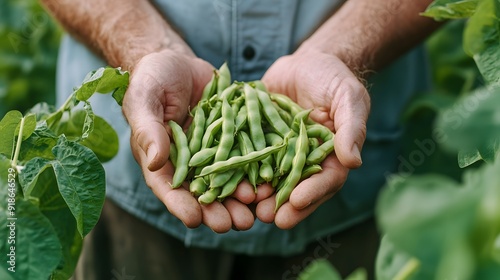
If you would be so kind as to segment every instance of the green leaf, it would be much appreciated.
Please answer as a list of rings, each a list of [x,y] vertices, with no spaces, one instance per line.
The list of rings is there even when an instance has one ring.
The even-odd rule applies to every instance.
[[[89,233],[98,221],[104,203],[105,191],[105,177],[104,170],[99,160],[90,149],[77,143],[69,141],[64,137],[60,137],[57,144],[53,149],[55,159],[50,162],[54,170],[60,192],[76,220],[78,231],[82,237]]]
[[[464,49],[469,55],[473,57],[481,73],[486,81],[491,84],[495,84],[499,82],[500,76],[500,48],[498,47],[500,39],[500,3],[496,0],[483,0],[478,3],[476,12],[469,20],[466,27],[464,35]]]
[[[301,280],[340,280],[342,279],[339,273],[335,269],[327,260],[323,259],[317,259],[312,262],[299,274],[298,279]]]
[[[478,0],[434,0],[421,15],[433,18],[437,20],[450,19],[454,19],[467,18],[473,15],[477,6]]]
[[[53,274],[53,279],[70,279],[75,269],[82,246],[83,241],[77,230],[76,222],[65,201],[60,194],[53,169],[49,168],[42,172],[39,176],[37,188],[40,192],[31,194],[36,196],[40,202],[39,207],[42,213],[48,218],[56,232],[62,247],[62,252],[63,256],[56,270]]]
[[[465,149],[458,151],[458,161],[460,168],[464,168],[473,164],[481,160],[487,162],[492,163],[495,159],[496,154],[499,148],[498,141],[493,140],[491,144],[487,144],[478,148],[482,150],[476,149],[467,150]]]
[[[41,175],[50,165],[50,160],[43,158],[37,157],[27,162],[23,169],[19,175],[19,182],[23,190],[24,196],[27,197],[32,196],[32,192],[37,184],[40,173]]]
[[[58,137],[51,131],[47,127],[45,122],[40,122],[37,126],[35,130],[29,138],[24,141],[19,156],[19,161],[26,162],[36,157],[40,157],[53,160],[54,156],[52,152],[52,148],[56,145]]]
[[[82,84],[75,92],[77,100],[84,101],[88,100],[95,92],[106,94],[112,92],[114,97],[117,102],[121,105],[124,94],[128,86],[129,78],[129,73],[125,71],[122,71],[119,69],[109,67],[105,67],[89,73],[82,83]]]
[[[0,193],[0,199],[5,203],[0,203],[0,216],[17,218],[15,220],[11,220],[4,218],[0,219],[0,241],[0,254],[1,256],[0,275],[9,275],[11,279],[47,279],[58,264],[62,255],[61,248],[57,235],[49,221],[40,211],[37,206],[33,205],[30,201],[25,200],[18,195],[14,201],[15,211],[13,215],[8,214],[8,205],[7,201],[8,193],[7,191],[9,175],[10,160],[5,157],[0,155]],[[7,254],[11,253],[11,249],[15,249],[15,274],[7,270],[11,265],[6,262],[11,259]],[[11,238],[10,245],[7,237],[12,235],[10,226],[13,226],[15,223],[15,238]]]
[[[36,104],[29,110],[28,110],[27,114],[35,114],[37,122],[38,121],[43,120],[47,118],[48,116],[56,111],[54,106],[50,105],[45,102],[41,102]]]
[[[113,128],[102,118],[91,113],[93,117],[89,117],[89,112],[81,110],[77,110],[70,114],[66,113],[59,124],[55,129],[58,135],[64,134],[69,139],[79,141],[83,145],[91,149],[98,157],[101,162],[107,161],[114,157],[117,153],[119,148],[119,141],[118,136]],[[87,133],[87,137],[83,137],[85,133]]]
[[[429,174],[422,176],[410,176],[406,180],[390,181],[385,189],[381,193],[376,210],[379,224],[383,231],[398,249],[420,260],[424,271],[435,271],[449,244],[467,243],[469,230],[474,225],[475,211],[479,203],[482,192],[471,185],[462,188],[454,181],[446,177],[435,174]]]
[[[381,241],[376,259],[375,267],[376,279],[381,280],[393,280],[407,266],[407,264],[415,260],[413,257],[408,254],[397,249],[387,236],[383,236]],[[412,277],[407,279],[413,279]]]
[[[2,119],[0,122],[0,135],[3,137],[0,137],[0,154],[3,154],[8,157],[12,156],[15,145],[16,129],[20,122],[23,117],[20,111],[9,111]]]
[[[16,242],[15,246],[16,262],[16,270],[13,279],[47,279],[48,277],[57,266],[62,255],[61,250],[61,245],[54,230],[49,221],[40,211],[37,207],[28,201],[21,199],[17,199],[16,204],[16,218],[15,222],[16,228]],[[5,219],[0,219],[0,238],[5,241],[11,230],[7,227],[12,222]],[[10,250],[10,245],[5,242],[0,242],[0,251],[2,254],[2,266],[6,265],[7,259],[7,255]],[[1,209],[3,217],[5,214],[5,209]]]
[[[468,96],[459,100],[453,107],[443,110],[439,115],[436,121],[435,131],[441,134],[445,147],[453,150],[462,151],[461,160],[464,165],[477,159],[477,155],[473,154],[476,149],[480,152],[481,158],[492,159],[498,150],[498,146],[500,135],[500,112],[497,105],[500,104],[500,87],[480,88]]]
[[[365,269],[363,268],[358,268],[346,277],[345,280],[364,280],[368,279],[367,273]]]
[[[89,102],[85,102],[84,106],[85,114],[86,112],[82,131],[82,139],[84,139],[88,138],[90,133],[93,131],[94,127],[94,120],[95,116],[90,103]]]

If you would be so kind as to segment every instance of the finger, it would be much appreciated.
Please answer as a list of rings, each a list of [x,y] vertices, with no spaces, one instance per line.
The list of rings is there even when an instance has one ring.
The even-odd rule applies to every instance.
[[[201,205],[202,213],[202,217],[203,223],[217,233],[224,233],[229,231],[232,226],[232,222],[231,217],[228,211],[221,202],[216,201],[212,203],[207,205]]]
[[[235,191],[231,196],[232,197],[236,199],[245,204],[249,204],[253,202],[255,200],[256,194],[253,187],[247,180],[243,180],[238,186]]]
[[[248,230],[253,226],[254,222],[254,216],[250,209],[246,205],[235,199],[231,198],[226,198],[223,202],[223,204],[226,208],[230,215],[233,226],[235,228],[238,230]]]
[[[280,207],[275,215],[274,221],[277,227],[284,230],[293,228],[295,226],[300,222],[306,218],[312,213],[323,203],[331,198],[334,195],[332,194],[324,197],[318,201],[302,209],[297,209],[293,206],[292,206],[290,202],[287,202]]]
[[[269,197],[273,194],[275,190],[271,185],[270,183],[265,183],[258,186],[257,187],[257,193],[254,201],[252,202],[257,203]]]
[[[275,220],[275,215],[274,211],[276,203],[275,200],[276,195],[273,195],[263,200],[258,203],[255,211],[257,218],[261,221],[265,223],[271,223]]]
[[[133,141],[137,145],[130,145],[133,150],[141,149],[147,156],[144,163],[147,168],[151,171],[156,171],[164,165],[168,159],[170,142],[163,120],[163,106],[161,102],[161,98],[151,98],[150,95],[157,96],[162,96],[163,91],[156,81],[151,79],[150,87],[147,89],[137,86],[142,83],[134,83],[134,78],[133,76],[123,102],[123,112],[131,128]]]
[[[172,181],[173,168],[171,164],[167,164],[163,167],[155,172],[152,172],[147,169],[146,162],[147,157],[143,151],[139,151],[137,155],[139,159],[138,161],[142,169],[146,183],[151,189],[155,195],[167,207],[168,211],[181,220],[187,227],[192,228],[198,227],[202,221],[202,212],[198,202],[188,191],[183,188],[175,189],[171,189],[170,184]]]
[[[290,202],[293,207],[298,210],[303,209],[321,200],[323,197],[332,195],[338,191],[347,179],[348,169],[340,164],[338,160],[334,154],[330,154],[322,163],[322,171],[313,175],[307,179],[298,184],[292,192],[289,199]]]
[[[346,82],[339,88],[336,97],[333,101],[331,116],[335,123],[336,135],[334,140],[335,146],[335,152],[340,162],[345,166],[349,168],[358,168],[362,163],[360,154],[366,135],[366,123],[369,111],[369,97],[364,87],[356,80],[352,83]]]

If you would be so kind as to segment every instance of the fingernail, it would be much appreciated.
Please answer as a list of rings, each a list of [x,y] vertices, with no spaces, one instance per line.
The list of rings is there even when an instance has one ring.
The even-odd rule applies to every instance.
[[[362,161],[359,148],[357,144],[356,143],[354,144],[353,145],[351,149],[351,154],[355,157],[359,164],[360,166],[362,163]]]
[[[149,168],[151,168],[153,162],[157,154],[157,149],[155,145],[153,144],[149,146],[147,151],[148,167]]]

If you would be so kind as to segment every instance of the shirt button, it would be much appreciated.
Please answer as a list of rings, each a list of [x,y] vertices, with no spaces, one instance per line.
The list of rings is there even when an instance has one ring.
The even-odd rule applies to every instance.
[[[255,55],[255,49],[251,46],[246,46],[243,50],[243,54],[242,52],[243,57],[247,60],[251,60]]]

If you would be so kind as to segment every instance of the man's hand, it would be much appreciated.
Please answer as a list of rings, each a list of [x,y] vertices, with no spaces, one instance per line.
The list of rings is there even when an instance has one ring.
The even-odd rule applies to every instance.
[[[172,189],[170,185],[174,169],[168,158],[170,145],[168,121],[173,120],[187,128],[188,122],[188,108],[193,108],[200,99],[202,90],[213,74],[213,67],[207,62],[193,56],[182,54],[173,51],[165,50],[147,55],[133,68],[129,87],[123,102],[123,112],[132,130],[131,139],[131,148],[135,158],[141,167],[147,184],[158,198],[164,203],[170,212],[181,220],[187,227],[194,228],[203,223],[216,232],[225,232],[233,227],[237,229],[248,229],[253,225],[254,217],[252,213],[246,205],[254,200],[253,187],[249,184],[240,184],[241,189],[224,203],[215,202],[207,206],[201,206],[188,190],[187,182],[182,188]]]
[[[366,123],[370,107],[370,100],[367,91],[363,85],[342,61],[332,55],[309,49],[310,50],[300,50],[293,54],[281,58],[274,63],[263,77],[263,81],[271,92],[276,92],[288,95],[304,108],[314,108],[310,116],[314,120],[328,127],[335,132],[335,152],[326,158],[322,164],[322,171],[299,183],[291,194],[289,201],[282,206],[274,216],[275,200],[275,195],[258,202],[256,211],[257,217],[264,222],[270,222],[274,221],[277,226],[284,229],[292,228],[310,214],[320,205],[332,197],[342,186],[347,178],[348,170],[359,167],[361,163],[360,151],[366,136]]]

